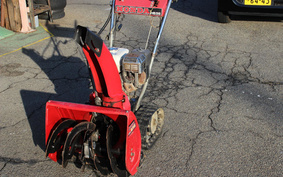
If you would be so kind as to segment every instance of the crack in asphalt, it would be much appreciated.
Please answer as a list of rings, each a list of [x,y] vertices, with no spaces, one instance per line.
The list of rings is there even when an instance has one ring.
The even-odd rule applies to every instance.
[[[202,131],[197,134],[195,138],[191,139],[192,142],[191,147],[191,151],[187,159],[185,166],[188,167],[189,165],[189,163],[192,157],[194,152],[194,148],[197,142],[197,140],[199,137],[201,135],[205,133],[215,132],[215,130],[210,130],[212,131],[206,131],[202,132]]]
[[[0,173],[7,165],[8,164],[16,165],[19,164],[26,164],[33,165],[37,163],[49,161],[48,159],[46,160],[39,160],[33,159],[27,160],[23,160],[19,158],[13,158],[0,156],[0,162],[4,162],[4,164],[2,168],[0,169]]]
[[[0,170],[0,172],[6,167],[7,163],[6,161],[3,166]]]
[[[176,103],[181,102],[180,98],[175,95],[182,90],[196,87],[203,88],[208,88],[207,92],[199,95],[198,98],[213,95],[211,96],[217,97],[213,104],[207,108],[208,113],[206,118],[210,121],[210,126],[208,131],[199,131],[197,135],[191,139],[191,150],[185,165],[188,167],[191,160],[194,154],[194,149],[197,143],[199,136],[205,133],[224,131],[215,127],[213,117],[221,111],[221,106],[225,92],[228,87],[233,87],[248,83],[255,83],[269,86],[274,91],[276,91],[275,86],[283,85],[283,82],[263,80],[252,75],[250,71],[253,61],[252,54],[244,51],[228,51],[226,46],[225,52],[204,49],[204,45],[205,41],[199,41],[198,37],[189,34],[185,43],[181,45],[160,45],[154,66],[148,89],[145,96],[145,100],[149,102],[154,102],[156,98],[165,100],[164,107],[177,113],[189,113],[169,106],[169,99],[174,99]],[[89,80],[89,78],[82,73],[88,68],[84,65],[77,68],[77,77],[71,78],[65,73],[61,76],[51,77],[52,73],[69,63],[81,63],[82,60],[73,61],[72,58],[77,57],[78,49],[68,57],[61,56],[58,48],[59,56],[59,61],[55,59],[50,61],[51,57],[45,62],[54,65],[47,69],[45,68],[44,73],[50,78],[45,78],[50,80],[54,83],[59,80],[75,81],[79,82],[83,80]],[[142,39],[137,39],[126,35],[122,33],[123,39],[116,42],[117,46],[130,49],[138,48],[141,43],[147,42]],[[15,158],[0,157],[0,162],[5,162],[0,171],[4,169],[8,163],[15,164],[27,163],[28,164],[34,164],[38,162],[45,162],[32,159],[27,161]],[[23,81],[15,82],[11,84],[8,88],[0,92],[2,93],[9,89],[13,88],[15,84],[28,81],[30,79],[43,79],[37,78],[40,73],[33,73],[34,76]],[[50,99],[51,95],[42,102],[41,106],[31,112],[27,117],[29,118],[45,106],[46,101]],[[249,133],[264,140],[264,137],[260,134],[251,130],[248,130]],[[208,73],[207,78],[198,78],[198,72]],[[66,90],[63,92],[57,92],[57,97],[68,92]],[[9,127],[14,126],[21,122],[20,121],[13,125],[5,127],[0,127],[0,130]],[[169,133],[169,128],[162,135],[163,138]],[[66,41],[65,45],[72,45],[73,41]],[[265,121],[251,117],[245,117],[257,121]],[[149,47],[153,47],[153,42],[150,42]],[[9,74],[13,75],[13,71],[9,70]],[[283,136],[274,134],[274,136],[281,137]],[[196,75],[191,74],[198,71]],[[215,58],[222,59],[215,61]],[[228,56],[233,54],[237,56]],[[223,57],[219,56],[223,53]]]
[[[220,112],[221,104],[223,99],[224,93],[228,86],[235,86],[247,83],[255,82],[255,83],[267,85],[274,89],[274,85],[282,85],[282,82],[268,81],[262,81],[258,78],[252,76],[248,69],[249,69],[252,64],[252,60],[251,53],[241,52],[248,56],[248,60],[242,64],[240,61],[240,57],[234,59],[234,63],[228,73],[211,69],[205,64],[201,63],[200,58],[198,58],[200,52],[204,50],[204,49],[198,47],[194,48],[194,46],[187,46],[189,43],[189,41],[182,46],[160,46],[160,53],[169,53],[174,54],[166,61],[165,61],[157,55],[157,62],[163,62],[165,66],[161,71],[161,75],[159,72],[155,73],[153,68],[153,76],[151,79],[149,90],[147,96],[149,96],[149,101],[153,101],[157,97],[165,99],[171,97],[175,97],[175,102],[181,101],[177,97],[172,94],[178,93],[182,89],[192,87],[202,87],[211,88],[208,92],[200,96],[209,95],[214,92],[217,92],[218,98],[215,105],[210,110],[208,117],[211,123],[210,125],[213,131],[219,132],[223,130],[218,130],[214,125],[212,116]],[[197,83],[195,78],[191,80],[191,85],[184,87],[184,82],[186,82],[186,76],[191,69],[198,70],[205,70],[209,72],[212,78],[216,79],[216,83],[209,85],[204,85]],[[175,80],[170,80],[170,75],[176,71],[175,67],[180,61],[188,68],[184,73],[183,77],[179,77]],[[203,133],[208,133],[212,131],[208,131],[206,132],[200,132],[196,137],[192,139],[191,152],[189,155],[186,165],[187,166],[194,152],[194,146],[196,145],[198,137]],[[196,57],[187,55],[187,58],[180,54],[182,49],[187,51],[184,53],[189,53],[188,50],[192,50],[196,53]],[[213,76],[213,74],[220,74],[225,76],[225,78],[221,80]],[[220,82],[224,83],[220,88],[216,88],[213,86]],[[180,113],[177,109],[168,108],[168,99],[165,108],[170,109]],[[206,51],[205,51],[208,56],[207,60],[210,60],[211,55]],[[253,133],[254,136],[261,136],[257,133]],[[222,53],[218,51],[211,51],[218,53]],[[154,68],[158,70],[156,64]],[[202,69],[197,69],[200,65]],[[189,58],[189,61],[183,61],[185,60]],[[167,84],[159,84],[163,82]],[[163,137],[168,131],[163,134]],[[165,48],[168,50],[161,50]],[[167,74],[162,74],[165,72]]]

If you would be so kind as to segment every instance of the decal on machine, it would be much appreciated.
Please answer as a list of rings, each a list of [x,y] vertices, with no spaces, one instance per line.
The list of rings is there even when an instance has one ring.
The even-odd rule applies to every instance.
[[[156,8],[139,7],[123,6],[116,6],[116,13],[134,14],[150,15],[154,15],[158,16],[162,15],[162,9]]]
[[[129,134],[128,132],[128,136],[130,136],[136,127],[136,124],[134,120],[133,120],[131,124],[129,125],[128,130]]]

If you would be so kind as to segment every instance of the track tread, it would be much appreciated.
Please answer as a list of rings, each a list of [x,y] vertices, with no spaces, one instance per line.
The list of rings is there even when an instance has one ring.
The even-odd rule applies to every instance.
[[[154,134],[151,134],[149,138],[147,136],[147,132],[149,132],[149,128],[151,116],[159,109],[156,105],[150,104],[148,105],[142,105],[135,113],[136,117],[138,121],[141,134],[142,144],[142,149],[148,150],[148,149],[152,148],[155,143],[160,136],[164,122],[160,125],[158,125],[156,130]]]

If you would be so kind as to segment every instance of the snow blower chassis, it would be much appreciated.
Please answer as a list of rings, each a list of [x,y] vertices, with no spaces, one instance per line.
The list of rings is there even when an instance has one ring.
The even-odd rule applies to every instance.
[[[91,166],[105,175],[112,172],[120,176],[125,176],[134,175],[137,171],[143,156],[142,149],[150,149],[159,137],[161,133],[164,122],[164,110],[153,105],[141,105],[141,101],[143,97],[149,81],[151,70],[156,53],[160,37],[163,30],[172,0],[154,0],[150,1],[140,0],[129,0],[119,1],[112,0],[111,9],[109,17],[110,25],[110,31],[109,36],[110,44],[109,49],[99,36],[103,30],[96,34],[85,27],[77,26],[76,31],[75,40],[81,47],[86,58],[90,73],[90,77],[92,82],[93,90],[89,97],[89,104],[83,104],[53,101],[48,101],[46,107],[45,130],[46,156],[53,160],[61,163],[65,169],[69,161],[79,162],[83,171],[86,165]],[[124,14],[133,14],[160,17],[159,29],[154,48],[152,52],[147,48],[148,40],[145,49],[135,49],[132,51],[122,48],[113,48],[115,32],[122,27],[117,27],[119,16]],[[150,35],[152,26],[151,24],[148,39]]]

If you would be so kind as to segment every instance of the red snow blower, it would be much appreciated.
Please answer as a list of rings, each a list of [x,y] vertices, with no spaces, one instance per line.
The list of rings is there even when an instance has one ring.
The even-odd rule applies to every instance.
[[[164,122],[164,112],[162,108],[157,108],[151,105],[142,105],[141,102],[147,88],[154,59],[157,53],[158,43],[162,33],[172,0],[112,0],[110,14],[108,19],[102,29],[97,34],[89,30],[85,27],[77,26],[75,38],[76,42],[81,46],[87,62],[93,87],[93,91],[90,95],[89,104],[82,104],[53,101],[48,101],[46,105],[46,125],[45,130],[46,154],[51,160],[61,162],[63,167],[66,167],[69,161],[78,162],[83,170],[87,164],[104,174],[114,173],[120,176],[125,176],[134,175],[137,171],[141,163],[143,156],[142,149],[150,149],[159,137],[161,133]],[[158,34],[154,44],[153,52],[147,49],[152,26],[150,28],[145,49],[138,48],[131,51],[124,48],[119,48],[113,47],[115,32],[122,28],[118,19],[126,14],[133,14],[149,16],[150,18],[157,17],[161,20],[158,26]],[[109,49],[99,36],[110,20],[109,45]]]

